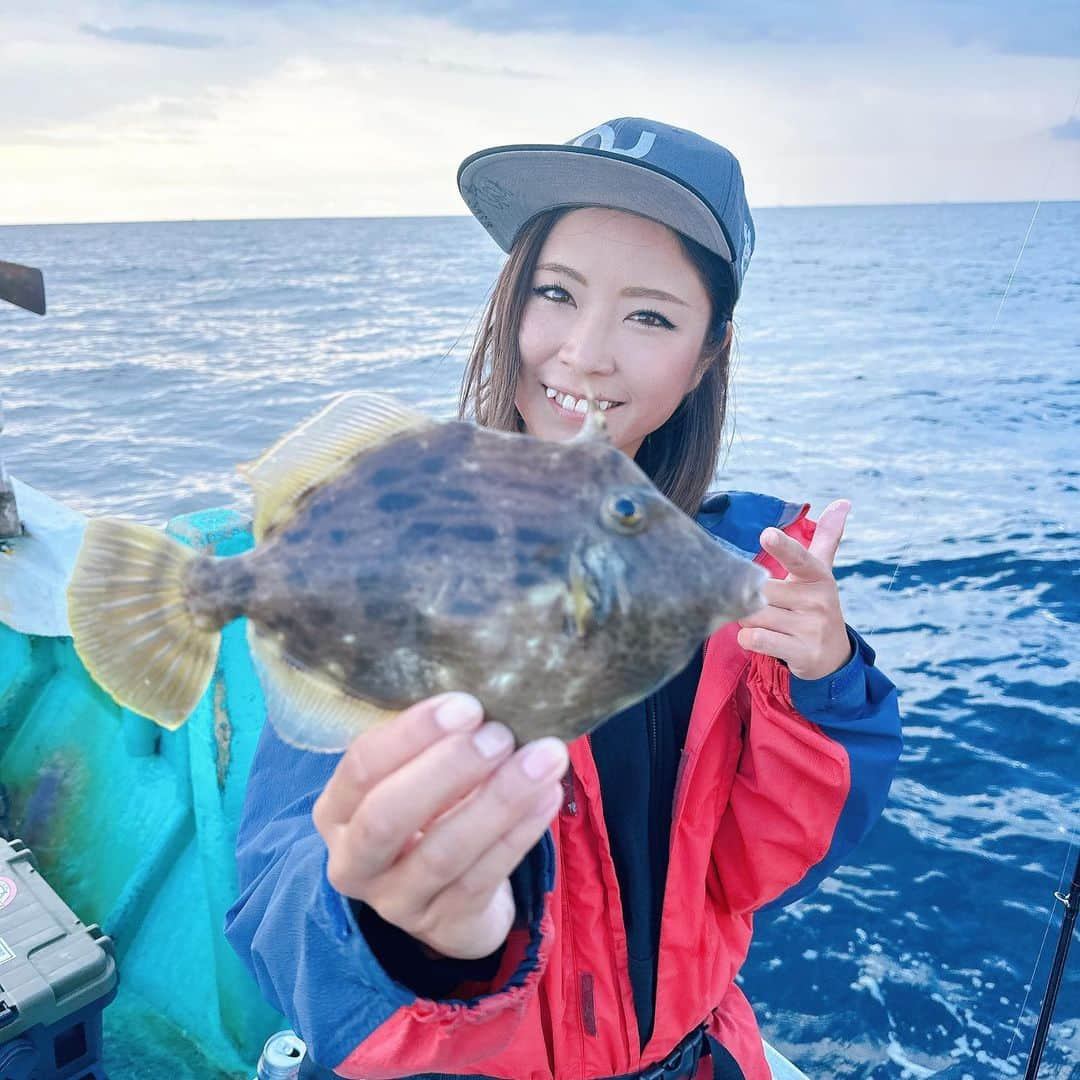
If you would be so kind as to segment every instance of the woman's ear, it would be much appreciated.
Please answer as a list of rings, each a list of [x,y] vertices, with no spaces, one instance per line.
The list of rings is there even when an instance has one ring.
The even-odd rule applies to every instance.
[[[698,386],[711,365],[717,361],[730,347],[733,332],[730,318],[725,324],[724,334],[718,344],[713,342],[707,343],[703,348],[690,385],[687,391],[687,395],[693,392]]]

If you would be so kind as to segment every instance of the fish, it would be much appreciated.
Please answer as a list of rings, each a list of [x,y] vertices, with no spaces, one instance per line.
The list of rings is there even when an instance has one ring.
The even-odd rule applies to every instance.
[[[479,698],[488,719],[506,723],[520,743],[548,734],[571,740],[648,695],[684,667],[704,639],[721,626],[761,607],[764,570],[718,540],[666,498],[634,462],[609,442],[598,402],[592,400],[582,430],[566,443],[493,430],[463,420],[438,421],[381,393],[346,392],[269,448],[258,460],[237,468],[254,490],[253,549],[223,558],[197,552],[152,527],[111,518],[90,519],[66,594],[75,649],[89,672],[119,703],[173,731],[197,706],[213,677],[222,628],[242,616],[269,718],[281,738],[302,750],[342,752],[358,734],[423,699],[448,691],[467,691]]]

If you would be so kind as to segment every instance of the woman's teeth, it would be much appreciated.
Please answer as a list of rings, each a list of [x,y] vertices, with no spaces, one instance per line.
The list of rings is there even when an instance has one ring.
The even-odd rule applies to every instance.
[[[555,399],[556,403],[566,410],[585,414],[588,408],[588,400],[577,398],[569,394],[558,391],[550,387],[545,387],[547,398]],[[605,411],[618,403],[603,399],[599,399],[598,403],[601,410]]]

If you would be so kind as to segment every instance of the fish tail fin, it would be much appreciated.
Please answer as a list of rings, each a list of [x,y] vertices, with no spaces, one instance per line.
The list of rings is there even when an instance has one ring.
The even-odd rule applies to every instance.
[[[179,728],[198,703],[213,676],[220,640],[220,629],[200,623],[185,600],[185,578],[192,564],[201,556],[152,527],[111,519],[92,519],[88,525],[67,592],[69,620],[77,652],[92,677],[120,703],[171,730]]]

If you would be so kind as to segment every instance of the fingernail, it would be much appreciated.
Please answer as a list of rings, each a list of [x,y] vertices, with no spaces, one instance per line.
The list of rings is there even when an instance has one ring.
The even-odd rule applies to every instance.
[[[850,513],[852,506],[850,500],[844,499],[832,501],[826,509],[827,511],[838,511],[846,508],[849,513]]]
[[[765,542],[772,543],[778,539],[779,535],[779,530],[771,527],[764,530],[762,538]]]
[[[549,774],[560,766],[565,767],[567,756],[565,744],[553,736],[539,740],[528,748],[522,758],[521,768],[530,779],[537,780]]]
[[[481,755],[486,758],[494,758],[512,746],[514,742],[514,737],[512,733],[506,726],[496,722],[492,722],[484,725],[473,737],[473,744]]]
[[[481,704],[473,695],[457,692],[446,695],[445,699],[437,708],[434,715],[436,723],[446,731],[460,730],[480,722],[484,713]]]

